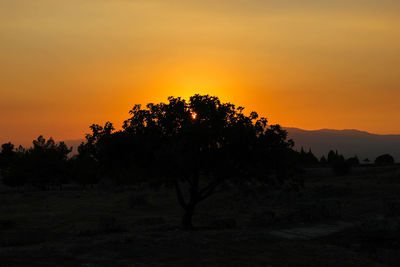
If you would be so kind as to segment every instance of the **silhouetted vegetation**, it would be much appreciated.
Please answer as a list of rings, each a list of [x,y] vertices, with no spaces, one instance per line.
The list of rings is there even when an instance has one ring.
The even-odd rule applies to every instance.
[[[259,118],[255,111],[247,115],[243,112],[244,108],[221,102],[218,98],[205,95],[194,95],[187,101],[181,98],[169,97],[168,103],[148,104],[144,107],[136,104],[130,112],[130,116],[124,123],[121,130],[115,130],[113,124],[108,122],[103,126],[94,124],[90,127],[91,131],[79,147],[77,154],[69,158],[68,154],[72,151],[63,142],[57,143],[51,138],[47,140],[40,136],[33,143],[33,147],[26,149],[20,147],[16,149],[12,143],[3,144],[0,156],[0,167],[2,180],[5,185],[19,188],[26,185],[46,190],[53,188],[62,189],[62,184],[75,183],[83,187],[110,189],[119,186],[148,187],[156,189],[163,188],[173,188],[178,202],[183,210],[181,226],[185,229],[193,229],[192,218],[198,204],[212,196],[220,187],[242,189],[250,188],[299,189],[303,186],[304,168],[323,167],[332,168],[334,175],[341,176],[349,174],[352,167],[358,166],[360,162],[357,156],[347,158],[332,149],[327,155],[318,159],[309,148],[307,153],[302,147],[299,152],[292,149],[294,144],[293,140],[288,140],[286,131],[278,125],[268,125],[266,118]],[[128,202],[131,209],[149,204],[146,195],[132,195]],[[375,165],[394,164],[393,156],[386,154],[375,159]],[[231,225],[236,225],[231,218],[217,218],[213,224],[218,225],[222,222]],[[260,221],[270,221],[270,216],[268,218]]]
[[[355,154],[355,156],[348,158],[347,161],[351,166],[357,166],[361,163],[360,162],[357,156]]]
[[[388,154],[384,154],[379,156],[375,159],[375,164],[380,165],[387,165],[394,164],[394,158],[390,155]]]
[[[257,113],[253,112],[247,117],[243,112],[243,108],[229,103],[222,103],[217,97],[194,95],[187,103],[184,99],[169,97],[169,103],[148,104],[144,109],[138,104],[130,111],[131,117],[125,121],[122,130],[115,132],[112,123],[106,123],[104,127],[99,125],[91,125],[92,133],[87,135],[87,142],[80,146],[76,166],[84,172],[78,177],[88,177],[87,170],[80,167],[79,161],[87,161],[92,170],[97,170],[97,174],[90,173],[90,177],[99,177],[111,179],[117,184],[137,184],[146,182],[156,187],[164,185],[175,188],[178,201],[184,210],[182,221],[183,228],[188,229],[192,228],[192,217],[196,206],[214,193],[217,187],[227,180],[237,184],[253,183],[281,185],[288,179],[294,179],[293,141],[287,139],[287,133],[277,125],[268,126],[266,118],[258,118]]]
[[[32,263],[47,266],[69,265],[76,266],[95,264],[101,266],[139,264],[183,266],[196,264],[207,265],[247,266],[250,258],[253,265],[294,266],[352,266],[358,261],[357,266],[372,266],[371,262],[381,262],[397,266],[399,261],[398,252],[400,202],[398,198],[399,187],[399,166],[393,164],[393,157],[387,154],[377,157],[374,164],[361,164],[357,156],[347,158],[333,149],[318,159],[310,149],[293,150],[293,143],[279,125],[269,125],[254,112],[246,115],[243,108],[222,102],[216,97],[196,95],[187,100],[170,97],[167,103],[135,105],[119,131],[110,123],[90,126],[90,132],[79,147],[77,155],[70,155],[71,149],[62,142],[57,143],[51,138],[47,140],[41,136],[34,140],[31,148],[15,147],[11,142],[1,145],[0,160],[1,181],[8,186],[0,186],[1,213],[0,224],[0,248],[0,257],[4,266],[23,266]],[[190,235],[178,229],[193,230],[193,217],[200,231]],[[314,263],[316,253],[324,256]],[[223,247],[224,253],[214,253]]]
[[[6,166],[5,167],[3,173],[3,183],[10,186],[20,186],[27,184],[45,189],[47,189],[51,186],[60,186],[68,180],[68,166],[67,155],[72,151],[62,142],[56,144],[53,139],[46,140],[40,135],[38,139],[33,141],[33,147],[26,150],[19,149],[16,153],[12,150],[13,146],[9,144],[4,147],[1,154]]]
[[[6,143],[1,146],[2,148],[0,155],[0,166],[1,174],[3,175],[7,175],[11,166],[12,166],[15,160],[15,156],[14,145],[11,143]]]
[[[332,169],[335,175],[339,176],[343,176],[344,175],[349,174],[350,171],[352,167],[358,166],[360,163],[358,158],[356,155],[347,159],[336,151],[330,150],[328,153],[327,157],[323,156],[321,158],[319,162],[320,166],[330,166]]]
[[[301,166],[306,167],[315,166],[319,165],[319,160],[312,152],[310,148],[308,152],[305,152],[302,146],[300,152],[298,152],[298,162]]]

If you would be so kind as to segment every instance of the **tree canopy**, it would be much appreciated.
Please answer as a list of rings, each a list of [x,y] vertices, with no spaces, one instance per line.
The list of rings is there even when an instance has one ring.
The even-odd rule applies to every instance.
[[[392,156],[389,154],[385,154],[378,156],[375,160],[375,164],[380,165],[387,165],[394,164],[394,160],[393,156]]]
[[[229,103],[223,103],[216,97],[205,95],[194,95],[187,101],[181,98],[169,97],[167,103],[149,104],[144,108],[136,104],[130,112],[130,117],[124,122],[122,130],[116,131],[111,123],[107,123],[103,126],[91,125],[92,134],[87,135],[87,142],[81,145],[80,150],[88,152],[97,163],[102,176],[111,176],[119,183],[148,182],[158,185],[175,186],[178,200],[184,210],[182,222],[184,228],[192,228],[191,219],[196,205],[210,196],[218,185],[227,180],[239,183],[253,181],[264,183],[282,184],[291,175],[289,165],[293,142],[287,139],[287,133],[278,125],[268,125],[266,118],[259,118],[256,112],[245,115],[242,108]],[[183,192],[182,184],[188,185],[188,192]]]
[[[2,156],[6,153],[13,156],[8,156],[9,160],[8,161],[7,167],[3,172],[4,177],[3,181],[6,185],[15,186],[20,186],[27,183],[33,185],[41,187],[45,187],[51,184],[56,185],[60,185],[67,177],[67,156],[71,151],[73,149],[67,147],[64,142],[57,143],[51,138],[47,140],[42,136],[40,136],[35,140],[33,142],[33,147],[26,150],[20,149],[15,152],[8,144],[6,150],[3,146]]]

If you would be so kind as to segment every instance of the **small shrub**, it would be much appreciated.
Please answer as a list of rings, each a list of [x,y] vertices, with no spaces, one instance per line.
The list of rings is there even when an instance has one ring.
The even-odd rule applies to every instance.
[[[391,155],[387,154],[382,155],[378,156],[375,160],[375,164],[380,165],[389,165],[394,164],[394,159]]]

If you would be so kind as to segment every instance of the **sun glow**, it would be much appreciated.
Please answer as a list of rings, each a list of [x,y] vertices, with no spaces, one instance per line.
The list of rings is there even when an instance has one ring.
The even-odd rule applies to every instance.
[[[197,117],[197,113],[195,112],[191,112],[191,116],[194,121]]]
[[[128,116],[128,112],[134,104],[165,103],[169,96],[181,97],[187,101],[195,94],[217,96],[222,101],[245,107],[245,112],[256,111],[274,123],[306,129],[334,128],[338,129],[353,128],[384,134],[400,133],[399,87],[400,37],[400,0],[365,0],[361,9],[359,0],[317,1],[262,1],[194,0],[108,1],[0,0],[0,144],[11,141],[28,147],[38,135],[52,136],[57,140],[82,139],[92,123],[103,124],[109,120],[119,127]],[[201,114],[195,118],[188,112],[188,119],[196,122],[203,118]]]

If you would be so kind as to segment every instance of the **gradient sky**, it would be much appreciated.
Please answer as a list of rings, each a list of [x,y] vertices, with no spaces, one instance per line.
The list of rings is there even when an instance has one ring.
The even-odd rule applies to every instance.
[[[354,128],[382,134],[400,134],[400,0],[202,0],[70,0],[66,1],[44,0],[0,0],[0,143],[8,141],[27,144],[39,135],[52,136],[57,140],[82,138],[91,123],[103,123],[108,120],[120,126],[134,104],[165,101],[169,95],[187,97],[196,93],[216,95],[225,101],[244,106],[248,112],[255,110],[273,123],[307,129],[332,128]]]

